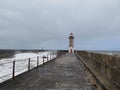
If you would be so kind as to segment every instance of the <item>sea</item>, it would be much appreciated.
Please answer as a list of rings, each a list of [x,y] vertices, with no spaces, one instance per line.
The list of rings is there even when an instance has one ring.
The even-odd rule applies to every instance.
[[[120,55],[120,50],[87,50],[90,52],[103,54],[116,55]]]

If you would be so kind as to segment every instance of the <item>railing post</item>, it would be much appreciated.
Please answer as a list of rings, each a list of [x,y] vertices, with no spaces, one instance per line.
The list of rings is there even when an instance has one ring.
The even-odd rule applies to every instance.
[[[44,63],[44,55],[43,57],[43,65]]]
[[[30,57],[28,60],[28,71],[30,71]]]
[[[50,55],[50,61],[51,59],[51,53]]]
[[[49,58],[47,54],[47,61],[48,63],[48,58]]]
[[[15,61],[13,61],[13,73],[12,77],[14,80],[15,74]]]
[[[37,58],[37,68],[39,65],[39,55]]]

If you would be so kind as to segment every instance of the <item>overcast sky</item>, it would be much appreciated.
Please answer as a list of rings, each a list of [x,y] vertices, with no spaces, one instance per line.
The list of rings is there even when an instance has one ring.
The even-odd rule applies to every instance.
[[[79,49],[100,50],[120,50],[120,0],[0,0],[0,49],[42,49],[40,48],[48,49],[68,49],[68,37],[71,32],[73,32],[75,37],[75,49]]]

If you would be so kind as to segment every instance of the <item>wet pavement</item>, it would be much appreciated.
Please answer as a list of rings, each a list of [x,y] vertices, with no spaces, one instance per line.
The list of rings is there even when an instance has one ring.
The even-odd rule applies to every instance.
[[[13,80],[8,80],[8,81],[1,84],[0,85],[0,90],[92,90],[91,87],[90,83],[89,83],[87,78],[83,70],[81,64],[80,66],[79,62],[74,55],[69,55],[67,54],[55,60],[49,62],[45,64],[40,66],[37,68],[33,69],[30,71],[25,73],[18,76]]]

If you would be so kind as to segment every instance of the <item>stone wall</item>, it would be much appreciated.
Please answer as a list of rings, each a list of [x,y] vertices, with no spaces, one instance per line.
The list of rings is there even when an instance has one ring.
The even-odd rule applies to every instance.
[[[119,86],[120,84],[120,56],[112,55],[105,54],[101,54],[89,52],[84,51],[80,51],[79,50],[78,55],[80,55],[81,59],[82,57],[83,59],[86,63],[91,64],[93,68],[95,68],[97,72],[102,73],[100,74],[104,76],[114,83]]]

